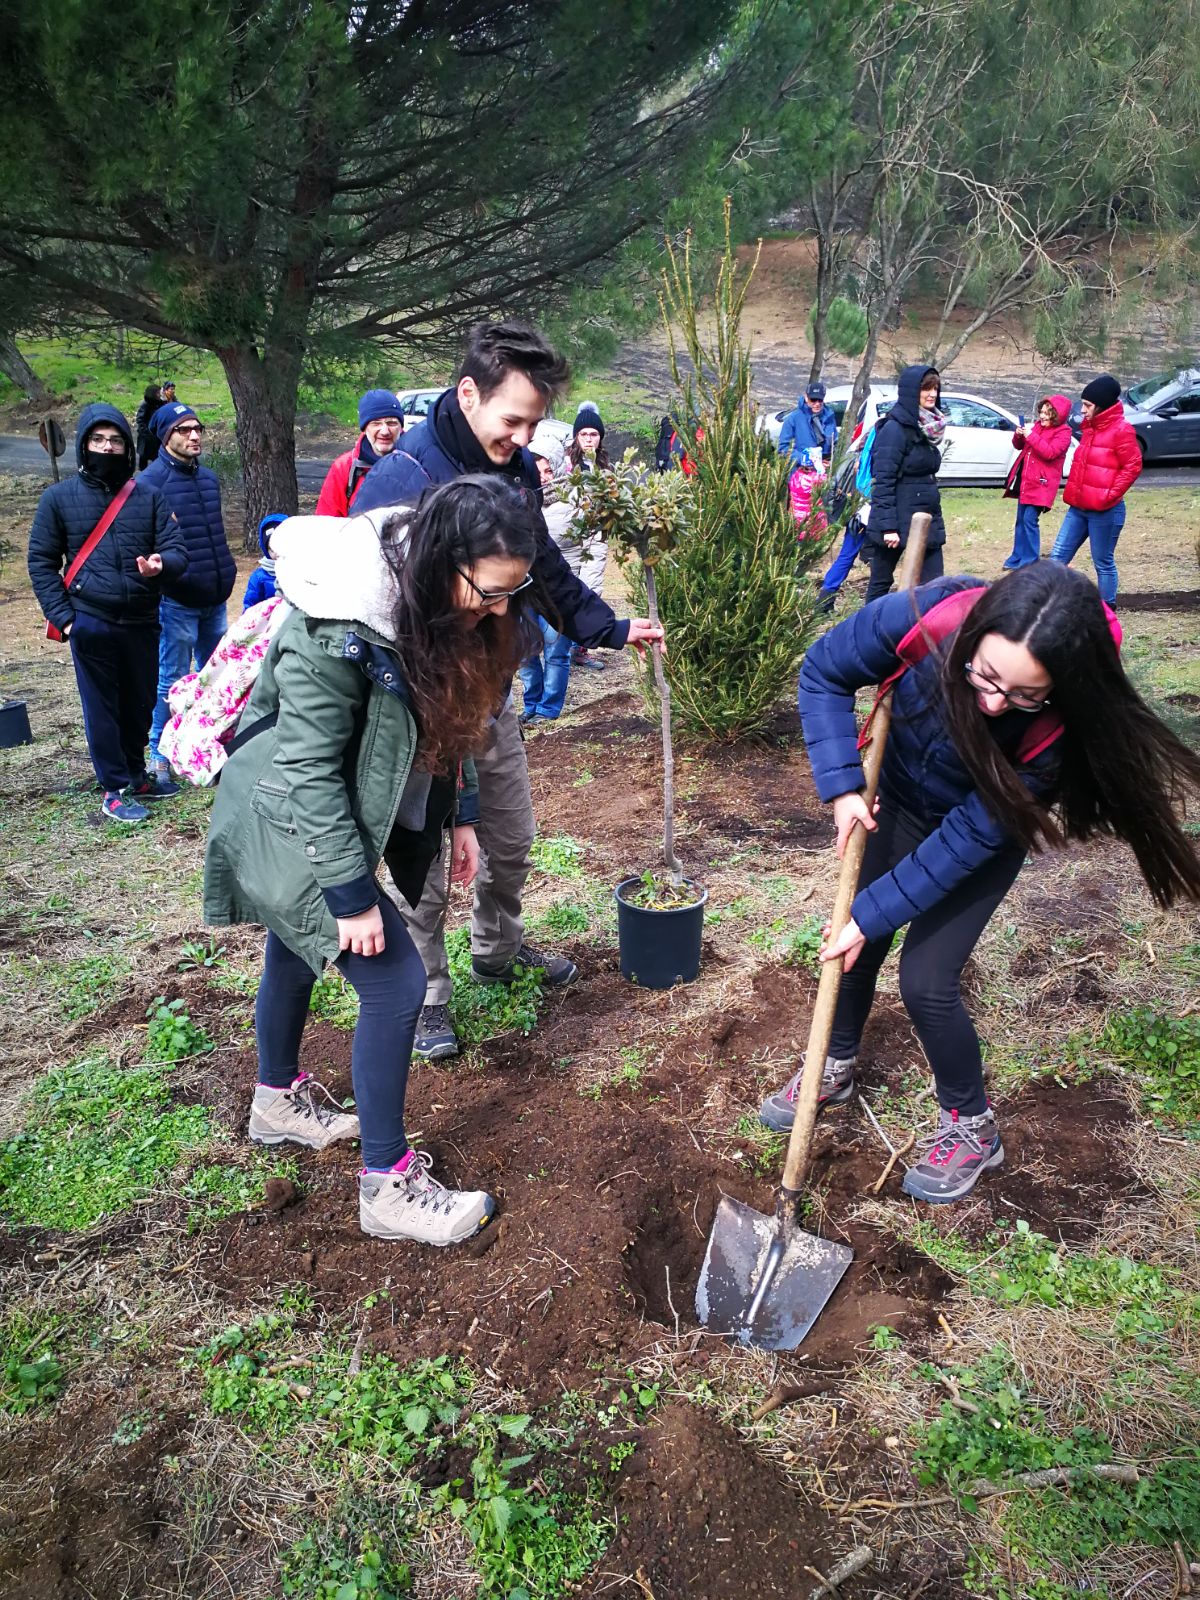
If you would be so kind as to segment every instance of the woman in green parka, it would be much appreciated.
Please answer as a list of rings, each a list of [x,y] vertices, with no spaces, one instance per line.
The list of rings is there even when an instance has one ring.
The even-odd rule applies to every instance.
[[[453,819],[451,873],[457,883],[470,883],[478,862],[473,751],[479,750],[536,631],[523,606],[535,549],[534,512],[520,490],[493,476],[467,476],[437,490],[413,513],[381,510],[358,518],[292,518],[272,535],[278,589],[294,608],[271,643],[218,788],[205,864],[205,918],[210,924],[260,923],[269,929],[255,1021],[260,1072],[249,1124],[250,1138],[270,1145],[290,1141],[317,1148],[361,1135],[360,1224],[369,1235],[444,1245],[469,1239],[487,1224],[496,1207],[485,1192],[451,1190],[432,1177],[429,1155],[411,1150],[404,1130],[404,1101],[414,1030],[427,985],[424,969],[399,912],[375,881],[384,859],[400,892],[415,904],[446,824]],[[326,960],[334,962],[360,997],[351,1061],[357,1117],[343,1113],[320,1083],[299,1069],[299,1050],[313,985]]]

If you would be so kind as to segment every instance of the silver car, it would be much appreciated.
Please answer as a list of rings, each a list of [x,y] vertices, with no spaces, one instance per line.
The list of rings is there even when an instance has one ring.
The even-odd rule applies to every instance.
[[[1161,375],[1130,387],[1123,396],[1125,417],[1133,426],[1145,463],[1154,463],[1200,458],[1200,369],[1181,369],[1172,374]]]

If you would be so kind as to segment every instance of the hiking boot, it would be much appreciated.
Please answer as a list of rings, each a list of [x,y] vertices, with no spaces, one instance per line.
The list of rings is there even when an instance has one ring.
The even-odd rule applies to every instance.
[[[433,1060],[455,1056],[458,1052],[458,1043],[447,1004],[433,1004],[422,1007],[415,1031],[412,1049],[412,1056],[425,1060]]]
[[[101,811],[106,819],[123,824],[136,824],[147,820],[149,816],[148,808],[129,795],[120,791],[106,791],[102,800]]]
[[[913,1197],[931,1203],[946,1203],[960,1199],[972,1190],[982,1172],[1003,1163],[1004,1151],[991,1107],[983,1113],[964,1117],[956,1110],[940,1109],[937,1128],[917,1142],[917,1163],[907,1171],[902,1184],[903,1191]]]
[[[400,1164],[388,1172],[361,1172],[359,1179],[361,1231],[374,1237],[397,1240],[406,1239],[442,1247],[471,1239],[487,1225],[496,1210],[494,1198],[482,1191],[452,1191],[431,1176],[432,1157],[426,1152],[410,1151],[401,1170]]]
[[[590,651],[581,647],[577,647],[572,654],[572,662],[574,666],[596,671],[606,671],[607,664]]]
[[[338,1141],[358,1138],[360,1133],[358,1115],[344,1112],[323,1084],[302,1072],[287,1090],[259,1084],[253,1096],[249,1125],[249,1138],[269,1146],[291,1141],[319,1151]]]
[[[489,967],[476,958],[472,961],[472,976],[477,982],[511,984],[519,977],[518,966],[526,972],[541,968],[548,985],[555,987],[563,987],[573,983],[578,976],[578,967],[568,958],[545,953],[527,942],[523,942],[519,949],[509,962],[497,968]]]
[[[840,1059],[827,1055],[818,1100],[818,1113],[830,1106],[844,1104],[851,1096],[854,1089],[854,1070],[857,1058]],[[795,1102],[804,1069],[804,1055],[800,1067],[784,1087],[764,1100],[760,1110],[760,1121],[774,1132],[789,1133],[794,1122]]]
[[[130,786],[127,793],[142,803],[152,802],[176,796],[180,791],[180,786],[172,780],[167,772],[155,766],[153,772],[147,772],[138,783]]]

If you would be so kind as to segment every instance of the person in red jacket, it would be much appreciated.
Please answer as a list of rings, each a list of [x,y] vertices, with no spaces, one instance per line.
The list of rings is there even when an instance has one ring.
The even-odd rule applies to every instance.
[[[1068,509],[1058,533],[1049,559],[1069,564],[1086,539],[1089,545],[1101,598],[1114,606],[1119,582],[1114,550],[1125,520],[1124,494],[1142,472],[1142,458],[1134,430],[1124,417],[1119,381],[1107,373],[1091,381],[1081,392],[1083,419],[1080,443],[1063,493]]]
[[[377,461],[393,452],[403,432],[401,405],[395,393],[389,390],[373,389],[363,394],[358,405],[359,440],[353,449],[337,457],[330,467],[315,507],[315,515],[348,517],[354,497],[370,469]]]
[[[1041,555],[1039,521],[1044,510],[1053,505],[1061,482],[1065,458],[1071,443],[1071,431],[1067,423],[1070,406],[1067,396],[1053,395],[1039,402],[1034,427],[1013,432],[1013,444],[1020,453],[1010,474],[1006,492],[1012,495],[1019,472],[1018,503],[1012,552],[1003,565],[1007,571],[1038,561]]]

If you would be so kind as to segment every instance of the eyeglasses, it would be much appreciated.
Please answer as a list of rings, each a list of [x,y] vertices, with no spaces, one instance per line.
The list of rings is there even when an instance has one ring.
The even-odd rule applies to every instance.
[[[173,431],[187,435],[200,434],[204,431],[202,424],[198,424],[181,425],[177,426]]]
[[[1001,695],[1009,707],[1027,713],[1035,713],[1045,708],[1049,702],[1049,695],[1040,698],[1018,691],[1012,692],[1004,690],[993,679],[977,670],[972,663],[967,663],[964,668],[965,676],[972,687],[981,692]]]
[[[119,435],[94,433],[88,436],[87,449],[94,451],[122,451],[125,447],[125,440]]]
[[[526,576],[524,580],[513,589],[508,591],[487,591],[481,588],[471,579],[469,575],[456,566],[455,570],[458,574],[476,594],[481,604],[486,605],[498,604],[511,599],[532,585],[533,577],[531,573]]]

